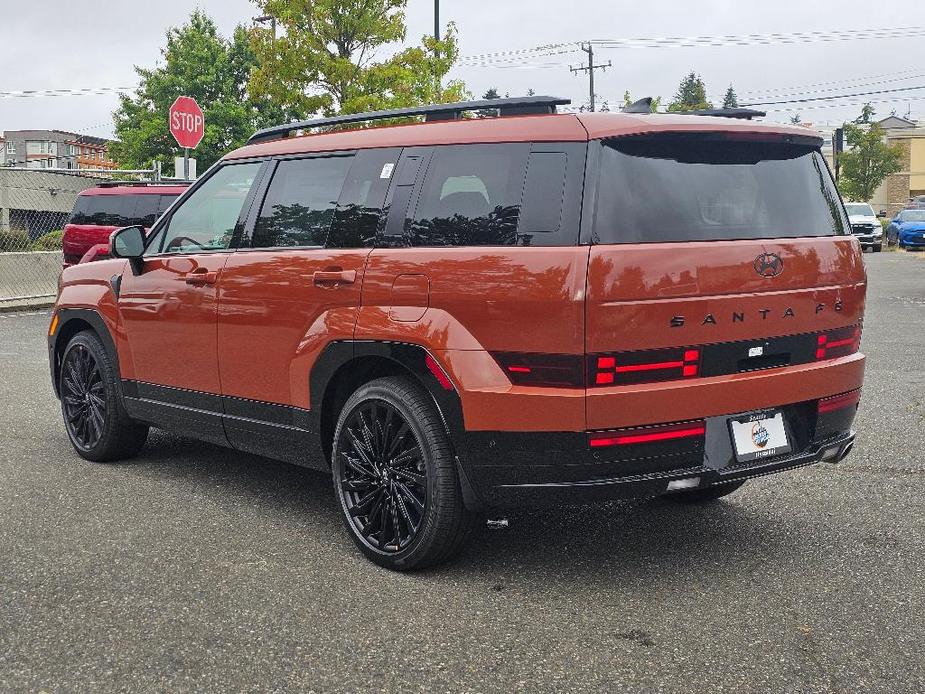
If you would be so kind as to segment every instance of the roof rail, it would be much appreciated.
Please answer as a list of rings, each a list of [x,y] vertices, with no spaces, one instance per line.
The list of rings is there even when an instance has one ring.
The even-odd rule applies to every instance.
[[[497,109],[502,117],[541,114],[554,114],[558,105],[571,104],[571,99],[548,96],[529,96],[429,105],[345,115],[288,123],[260,130],[250,137],[247,143],[250,144],[287,136],[291,131],[412,116],[425,116],[425,121],[458,120],[464,112],[485,109]]]
[[[95,187],[100,188],[123,187],[140,187],[167,186],[188,185],[192,182],[178,179],[174,181],[169,181],[165,180],[159,181],[116,180],[101,181]]]
[[[737,108],[704,109],[679,113],[690,115],[723,117],[750,120],[756,117],[764,117],[768,114],[764,111],[752,109],[735,107]]]

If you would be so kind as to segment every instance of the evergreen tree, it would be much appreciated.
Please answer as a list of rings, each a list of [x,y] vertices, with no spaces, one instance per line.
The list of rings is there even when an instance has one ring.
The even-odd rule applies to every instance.
[[[724,109],[738,108],[739,105],[736,93],[731,84],[727,90],[724,97],[723,106]]]
[[[692,111],[713,108],[713,105],[707,100],[705,84],[700,76],[692,71],[683,78],[675,95],[674,100],[668,107],[668,112],[675,112]]]

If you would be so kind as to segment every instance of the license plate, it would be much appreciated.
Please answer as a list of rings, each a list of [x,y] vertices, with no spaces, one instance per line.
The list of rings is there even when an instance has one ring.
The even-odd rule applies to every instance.
[[[765,413],[747,416],[736,419],[730,420],[730,427],[737,461],[741,462],[780,455],[792,451],[784,422],[783,413],[779,411],[775,413]]]

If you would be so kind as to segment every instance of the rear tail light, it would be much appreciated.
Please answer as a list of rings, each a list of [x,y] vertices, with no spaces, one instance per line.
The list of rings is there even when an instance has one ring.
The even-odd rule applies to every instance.
[[[818,400],[817,414],[823,414],[856,406],[859,404],[861,392],[860,389]]]
[[[701,352],[699,348],[673,348],[609,354],[588,355],[589,383],[593,386],[624,385],[691,378],[698,376],[700,369]]]
[[[703,419],[679,423],[658,425],[628,429],[590,433],[590,444],[591,448],[646,444],[682,439],[698,438],[705,435],[705,423]]]
[[[826,331],[817,335],[815,357],[817,361],[849,355],[858,351],[861,337],[861,328],[859,324],[842,328]]]
[[[513,385],[584,388],[584,355],[542,354],[501,352],[491,354]]]

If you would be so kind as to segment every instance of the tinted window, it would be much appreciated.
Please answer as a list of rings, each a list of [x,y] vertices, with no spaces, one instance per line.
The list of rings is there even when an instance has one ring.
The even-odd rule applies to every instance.
[[[173,212],[159,242],[150,247],[151,252],[185,253],[224,249],[229,247],[245,201],[261,163],[248,163],[222,166],[201,185]]]
[[[560,229],[565,189],[567,162],[567,154],[563,152],[541,152],[530,155],[524,188],[523,207],[520,223],[520,233],[556,233]]]
[[[418,205],[410,225],[410,243],[417,246],[512,245],[518,243],[517,228],[529,145],[462,145],[436,148],[423,183]]]
[[[352,157],[338,156],[282,161],[278,165],[265,197],[254,231],[251,246],[255,248],[323,246],[326,242],[340,194]]]
[[[73,224],[111,226],[119,227],[135,225],[139,225],[150,228],[160,214],[177,196],[173,195],[137,194],[135,195],[89,195],[79,196],[69,221]]]
[[[401,150],[396,149],[377,149],[360,151],[354,159],[341,193],[327,245],[334,248],[372,247],[375,239],[382,209],[383,202]]]
[[[846,209],[849,215],[860,216],[874,216],[873,210],[868,204],[852,203],[846,203]]]
[[[738,141],[700,135],[640,137],[614,140],[603,147],[593,239],[595,243],[615,243],[818,236],[846,233],[847,224],[835,187],[821,155],[812,147],[780,142]]]

